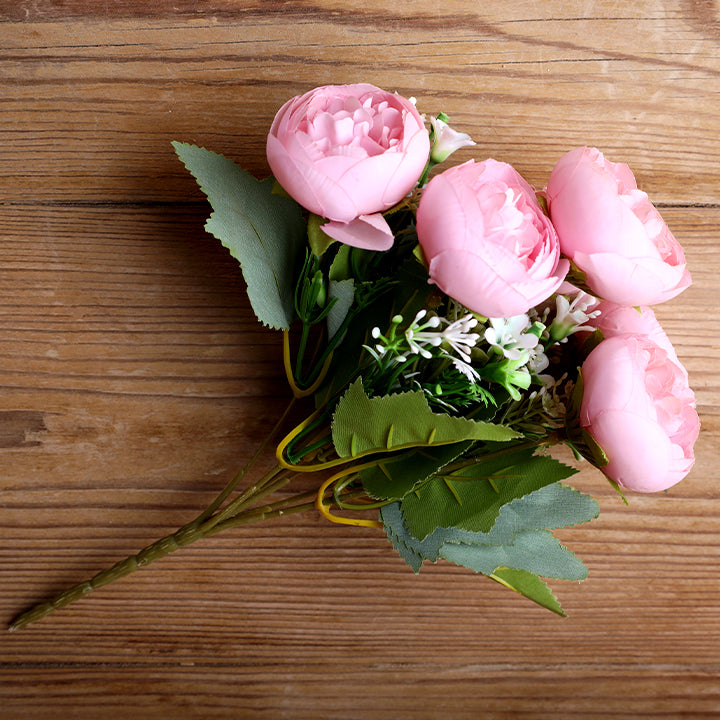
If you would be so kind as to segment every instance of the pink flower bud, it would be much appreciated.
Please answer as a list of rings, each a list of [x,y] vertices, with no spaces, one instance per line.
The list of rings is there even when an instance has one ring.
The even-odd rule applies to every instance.
[[[580,412],[580,425],[585,428],[604,451],[609,461],[602,469],[606,475],[628,489],[640,492],[654,492],[669,488],[684,478],[694,464],[694,445],[699,433],[699,419],[696,411],[694,394],[688,385],[686,372],[660,346],[643,336],[622,334],[603,340],[589,355],[582,366],[583,394]]]
[[[644,192],[638,190],[634,176],[626,164],[608,162],[597,149],[584,147],[569,152],[558,161],[549,178],[546,194],[550,215],[559,237],[562,251],[585,273],[587,285],[600,297],[627,306],[651,305],[665,301],[677,295],[691,284],[682,248]]]

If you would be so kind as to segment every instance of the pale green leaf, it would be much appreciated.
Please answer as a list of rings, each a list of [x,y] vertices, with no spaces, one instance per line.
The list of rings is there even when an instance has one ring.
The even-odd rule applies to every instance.
[[[456,528],[439,528],[420,541],[410,534],[403,520],[400,503],[396,502],[381,508],[380,515],[389,538],[398,551],[416,571],[424,558],[434,563],[440,556],[441,549],[451,543],[475,546],[497,546],[512,545],[520,532],[555,529],[587,522],[598,516],[599,510],[597,502],[589,496],[561,483],[557,482],[508,503],[501,508],[495,523],[488,533],[472,532]]]
[[[369,398],[365,393],[360,379],[352,383],[337,405],[332,424],[332,439],[339,457],[356,457],[370,453],[394,451],[416,446],[448,444],[468,440],[485,440],[504,441],[519,437],[516,432],[504,426],[433,413],[422,391],[408,392],[374,398]]]
[[[289,198],[273,193],[273,179],[260,181],[223,156],[193,145],[172,142],[179,157],[198,182],[214,210],[206,224],[206,230],[215,236],[240,263],[247,286],[248,297],[259,321],[274,329],[288,329],[294,317],[294,273],[297,261],[304,248],[306,240],[306,228],[299,206]]]
[[[432,536],[423,541],[418,541],[408,533],[403,521],[399,503],[395,502],[380,508],[380,518],[388,538],[392,545],[414,572],[418,573],[425,559],[436,562],[443,540]]]
[[[572,580],[584,580],[587,576],[587,568],[574,554],[565,548],[549,530],[524,530],[517,533],[512,543],[507,545],[491,545],[446,543],[439,549],[440,556],[456,564],[490,576],[495,569],[500,566],[521,570],[545,577]]]
[[[599,505],[594,498],[560,482],[556,482],[539,489],[525,496],[514,500],[501,507],[496,521],[488,533],[468,531],[454,528],[445,534],[445,542],[480,543],[503,545],[512,543],[517,533],[524,530],[555,529],[576,525],[590,521],[599,516]]]
[[[502,508],[496,524],[489,533],[471,533],[453,528],[439,528],[423,540],[418,540],[409,533],[404,523],[399,503],[393,503],[381,508],[380,513],[388,538],[402,558],[417,573],[425,559],[435,562],[441,557],[493,578],[553,611],[563,614],[558,603],[547,586],[537,575],[582,581],[588,575],[585,566],[553,537],[549,529],[542,529],[545,522],[548,527],[559,527],[589,520],[597,515],[597,503],[587,496],[559,483],[555,483],[508,504]],[[562,507],[557,513],[552,506],[555,502]]]

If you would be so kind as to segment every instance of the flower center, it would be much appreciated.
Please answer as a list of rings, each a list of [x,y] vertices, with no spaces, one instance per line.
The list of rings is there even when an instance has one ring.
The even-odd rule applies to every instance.
[[[483,211],[483,215],[487,218],[486,232],[493,242],[504,246],[516,257],[523,261],[533,262],[539,250],[538,245],[539,234],[534,222],[534,214],[526,210],[526,201],[522,194],[501,182],[482,184],[477,191],[478,199]]]
[[[361,102],[358,98],[353,97],[342,99],[337,98],[325,106],[314,108],[314,112],[309,112],[299,125],[298,130],[324,155],[353,155],[364,157],[379,155],[394,148],[402,141],[404,129],[403,111],[384,100],[373,104],[373,98],[367,98]]]

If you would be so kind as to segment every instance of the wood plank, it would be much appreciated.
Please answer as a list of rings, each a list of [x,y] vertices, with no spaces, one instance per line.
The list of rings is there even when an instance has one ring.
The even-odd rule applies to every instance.
[[[196,142],[240,160],[253,172],[266,173],[264,138],[275,110],[291,95],[321,83],[367,81],[417,97],[423,113],[447,112],[459,128],[473,135],[481,147],[462,156],[493,156],[513,164],[534,183],[543,185],[555,161],[569,148],[583,144],[597,145],[612,159],[630,162],[644,187],[657,202],[710,203],[716,199],[718,152],[716,128],[720,99],[707,89],[717,83],[720,71],[713,25],[705,23],[708,5],[690,2],[673,11],[661,2],[650,3],[630,16],[612,17],[608,5],[598,4],[598,16],[581,17],[559,1],[544,3],[539,14],[535,3],[519,3],[509,17],[504,3],[491,3],[481,16],[474,2],[455,2],[439,17],[425,15],[419,3],[403,22],[377,1],[351,13],[330,2],[318,10],[271,5],[269,10],[238,4],[237,12],[174,20],[174,16],[118,20],[98,3],[75,3],[88,13],[57,22],[58,9],[43,7],[36,22],[0,24],[4,92],[0,104],[0,125],[12,140],[0,161],[0,177],[5,178],[5,202],[185,201],[199,196],[168,146],[172,138]],[[665,143],[669,127],[673,138],[693,138],[691,143]]]
[[[601,499],[602,515],[593,525],[563,532],[562,537],[589,565],[592,577],[581,586],[560,582],[558,591],[572,616],[567,625],[488,582],[445,564],[412,576],[378,532],[330,526],[314,516],[292,518],[205,541],[105,590],[27,632],[3,638],[4,676],[10,680],[40,662],[43,674],[95,678],[77,681],[81,693],[97,682],[119,688],[116,672],[99,669],[114,663],[137,689],[137,708],[148,702],[158,672],[170,685],[181,684],[189,663],[238,667],[252,677],[257,663],[268,663],[290,683],[298,651],[321,675],[347,659],[348,646],[333,639],[338,629],[363,656],[352,681],[377,683],[372,667],[399,665],[401,682],[433,682],[433,667],[460,674],[458,708],[476,707],[469,692],[478,669],[478,638],[493,661],[527,683],[535,668],[548,661],[546,646],[566,645],[572,657],[558,669],[571,687],[574,664],[602,657],[635,658],[646,624],[629,634],[627,626],[639,605],[657,636],[640,655],[649,665],[644,682],[689,666],[705,668],[693,692],[706,692],[717,667],[717,518],[707,505],[715,490],[711,465],[718,452],[716,366],[707,363],[704,328],[683,321],[711,298],[712,259],[696,264],[696,286],[677,301],[658,309],[698,388],[705,431],[698,447],[698,470],[668,496],[635,497],[626,509],[597,475],[586,470],[576,484]],[[5,410],[32,414],[16,417],[15,428],[31,423],[26,440],[4,457],[0,599],[8,620],[16,609],[85,577],[182,524],[206,503],[252,448],[285,401],[275,335],[255,327],[233,260],[201,229],[205,208],[40,208],[29,221],[21,208],[7,207],[0,214],[9,232],[0,292],[7,313],[3,319],[3,393]],[[701,248],[720,218],[717,208],[673,209],[665,215],[688,249]],[[277,716],[282,708],[247,700],[248,690],[231,684],[228,707],[215,707],[216,690],[202,690],[202,700],[222,718],[241,708]],[[183,660],[157,667],[146,655],[177,647]],[[291,681],[312,698],[317,672]],[[376,694],[378,718],[396,700]],[[249,681],[260,698],[270,691],[260,677]],[[440,607],[451,609],[442,623],[432,624]],[[61,691],[59,678],[45,687],[50,696]],[[110,718],[117,704],[95,705]],[[522,663],[517,659],[517,643],[528,643]],[[321,706],[309,699],[308,718]],[[431,647],[436,666],[423,656]],[[294,702],[291,716],[304,711]]]

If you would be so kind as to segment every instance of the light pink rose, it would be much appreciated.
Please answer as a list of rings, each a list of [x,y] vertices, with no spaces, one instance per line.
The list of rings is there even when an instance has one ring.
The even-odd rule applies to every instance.
[[[489,317],[508,317],[521,314],[550,296],[560,285],[569,268],[568,260],[560,259],[559,243],[554,228],[538,203],[534,190],[510,165],[489,159],[479,163],[472,161],[450,168],[432,179],[422,194],[417,214],[418,239],[429,266],[430,279],[445,293],[471,310]]]
[[[267,139],[267,158],[274,176],[283,188],[303,207],[331,222],[322,226],[326,234],[347,244],[379,250],[390,248],[394,238],[381,213],[396,204],[415,186],[427,163],[430,149],[429,134],[415,106],[407,99],[368,84],[319,87],[284,104],[275,117]]]
[[[638,190],[634,176],[626,164],[608,162],[597,149],[584,147],[569,152],[558,161],[549,178],[546,194],[550,215],[559,237],[563,254],[570,258],[586,275],[587,284],[598,295],[621,305],[651,305],[665,301],[677,295],[692,283],[682,248],[644,192]]]
[[[603,340],[589,355],[582,366],[583,392],[580,414],[580,425],[586,429],[605,452],[609,462],[602,470],[609,477],[630,490],[641,492],[654,492],[669,488],[684,478],[694,464],[693,447],[699,432],[699,420],[696,412],[694,395],[687,382],[687,376],[659,345],[642,336],[623,334]]]

